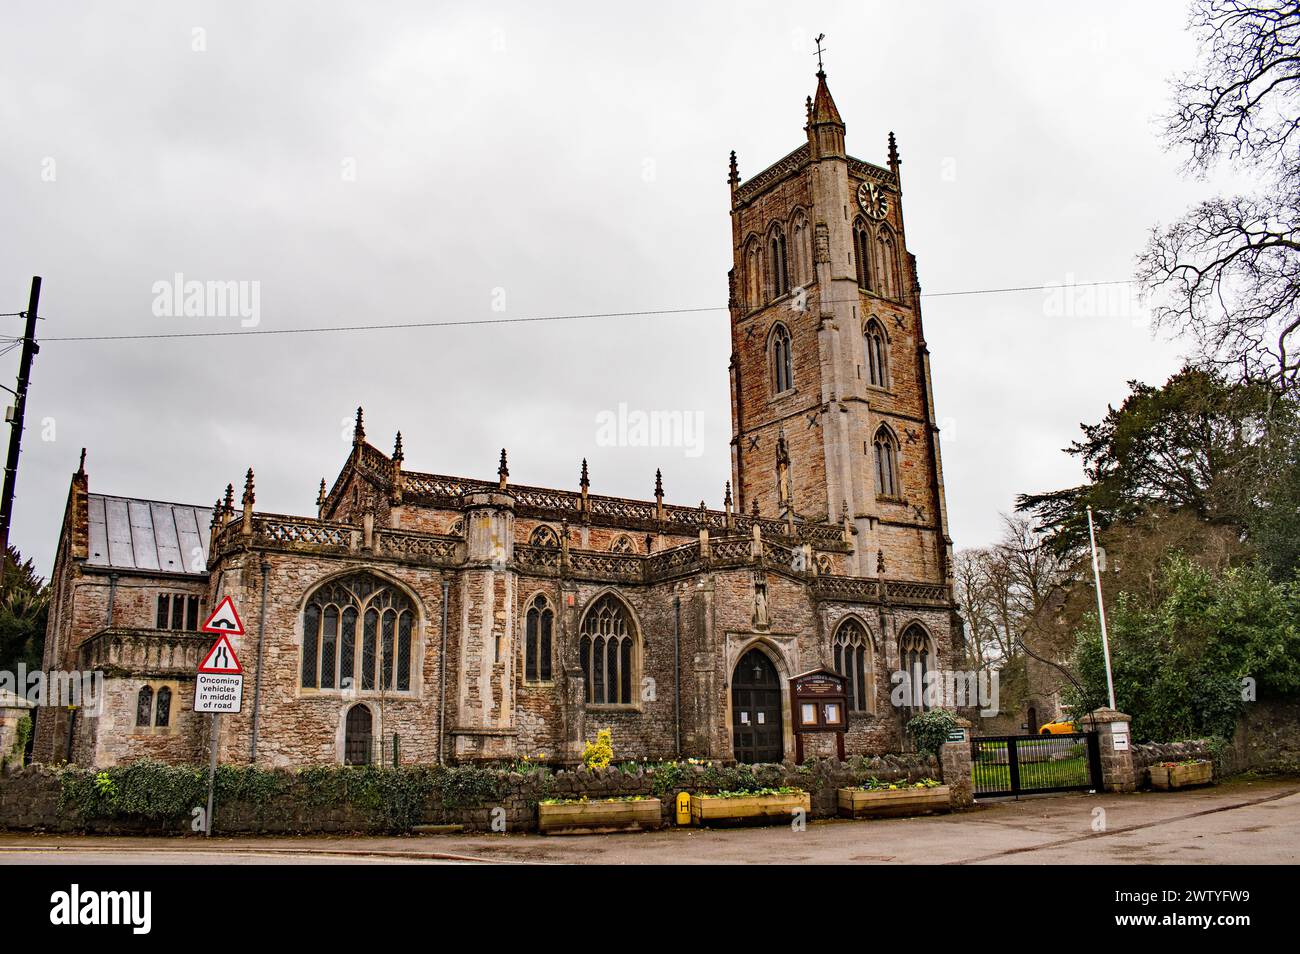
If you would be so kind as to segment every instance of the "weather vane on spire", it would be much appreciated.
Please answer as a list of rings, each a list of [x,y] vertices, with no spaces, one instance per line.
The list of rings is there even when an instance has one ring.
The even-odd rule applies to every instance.
[[[822,55],[823,51],[821,43],[825,38],[825,34],[823,33],[815,38],[816,49],[816,53],[818,60],[819,73],[824,72],[822,60]]]

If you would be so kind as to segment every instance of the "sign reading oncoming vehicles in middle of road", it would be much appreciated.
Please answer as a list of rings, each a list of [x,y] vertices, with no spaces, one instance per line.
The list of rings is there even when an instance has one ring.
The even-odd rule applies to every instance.
[[[203,632],[215,633],[219,636],[197,669],[194,712],[237,713],[241,711],[243,676],[242,666],[230,641],[230,636],[242,636],[244,631],[232,601],[228,595],[220,603],[202,627]]]

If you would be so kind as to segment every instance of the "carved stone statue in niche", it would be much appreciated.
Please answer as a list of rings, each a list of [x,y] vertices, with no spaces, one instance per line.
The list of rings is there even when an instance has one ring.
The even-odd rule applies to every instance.
[[[753,624],[756,629],[765,630],[769,627],[767,600],[767,587],[765,578],[756,573],[754,583],[755,594],[754,599],[755,605],[753,617]]]

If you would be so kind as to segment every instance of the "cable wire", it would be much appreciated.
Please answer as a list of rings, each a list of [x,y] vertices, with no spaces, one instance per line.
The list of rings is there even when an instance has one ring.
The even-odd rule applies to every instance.
[[[270,329],[248,328],[214,331],[41,337],[40,342],[71,342],[188,339],[377,331],[566,321],[571,320],[669,316],[728,310],[728,305],[718,305],[675,309],[652,309],[636,311],[433,321]],[[956,291],[923,293],[901,301],[929,297],[948,297],[1131,284],[1133,280],[1111,280],[1085,283],[1030,285]],[[838,303],[832,300],[823,304]],[[881,299],[888,304],[891,299]]]

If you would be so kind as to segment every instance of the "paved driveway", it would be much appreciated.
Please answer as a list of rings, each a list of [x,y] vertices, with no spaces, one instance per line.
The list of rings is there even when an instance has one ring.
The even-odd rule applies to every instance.
[[[1300,779],[1236,781],[1205,789],[1170,793],[1047,796],[987,803],[960,814],[909,819],[813,822],[802,832],[783,826],[763,829],[719,830],[677,829],[645,834],[554,837],[520,834],[401,837],[147,838],[0,834],[0,864],[156,863],[160,864],[447,863],[753,864],[758,863],[1130,864],[1189,863],[1300,864]]]

